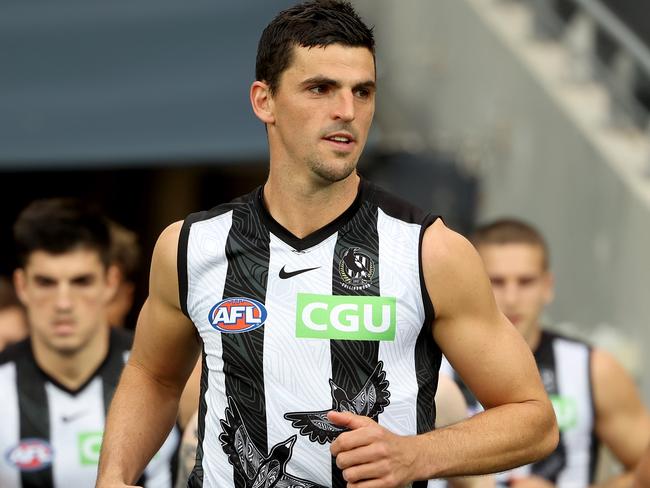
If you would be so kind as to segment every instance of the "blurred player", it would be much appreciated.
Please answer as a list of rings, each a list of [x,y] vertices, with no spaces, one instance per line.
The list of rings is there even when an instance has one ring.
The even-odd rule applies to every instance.
[[[12,283],[4,277],[0,277],[0,352],[7,346],[26,338],[28,334],[28,328],[24,308],[17,297]]]
[[[549,256],[546,243],[538,231],[523,221],[503,219],[487,224],[477,229],[473,237],[473,241],[485,265],[498,305],[522,335],[533,352],[545,387],[554,405],[560,431],[560,443],[551,456],[541,461],[499,476],[499,480],[515,485],[585,487],[594,482],[598,448],[601,441],[609,448],[626,469],[624,474],[605,483],[610,486],[629,486],[633,470],[650,438],[650,416],[631,377],[611,354],[580,341],[546,330],[540,321],[545,306],[551,302],[554,294],[553,277],[549,267]],[[476,403],[473,408],[481,410]]]
[[[149,296],[139,317],[134,349],[111,407],[100,467],[100,488],[132,485],[174,421],[180,391],[202,348],[203,352],[198,458],[188,486],[309,486],[426,486],[431,478],[487,472],[529,462],[551,452],[557,440],[555,420],[528,347],[497,308],[480,261],[471,245],[435,217],[412,207],[357,176],[355,169],[373,119],[376,87],[373,35],[348,3],[331,0],[306,2],[281,12],[264,30],[259,45],[255,80],[249,93],[255,115],[266,125],[270,152],[269,178],[264,186],[232,202],[192,216],[164,230],[153,253]],[[490,409],[480,416],[434,431],[434,395],[442,349]]]
[[[15,288],[26,309],[30,328],[30,338],[7,348],[0,356],[0,454],[0,487],[5,488],[92,488],[95,484],[106,411],[129,353],[132,337],[129,332],[110,328],[106,320],[106,306],[116,290],[116,269],[110,266],[108,228],[102,216],[74,200],[53,199],[33,202],[19,216],[13,228],[20,266],[15,272]],[[172,487],[172,467],[179,436],[174,429],[140,481],[146,487]]]
[[[111,263],[115,265],[117,272],[118,285],[115,294],[107,306],[108,320],[109,325],[116,327],[124,327],[129,313],[133,305],[136,286],[135,281],[140,264],[141,252],[136,233],[113,221],[109,221],[109,226],[111,239],[110,254]]]

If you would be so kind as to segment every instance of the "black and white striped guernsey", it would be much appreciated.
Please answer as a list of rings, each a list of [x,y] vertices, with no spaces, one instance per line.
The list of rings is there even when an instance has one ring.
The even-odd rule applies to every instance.
[[[0,404],[0,488],[91,488],[95,486],[99,454],[107,409],[116,387],[131,346],[132,334],[122,330],[112,329],[107,357],[90,379],[76,391],[71,391],[46,375],[36,364],[29,339],[9,347],[0,354],[0,390],[2,397]],[[175,456],[180,438],[179,431],[175,428],[159,452],[149,465],[140,481],[147,488],[171,488],[173,483]]]
[[[347,486],[328,449],[340,430],[326,420],[328,409],[347,410],[370,417],[395,433],[412,435],[433,430],[435,418],[434,394],[441,354],[432,337],[433,308],[423,285],[420,255],[423,233],[436,217],[421,212],[362,179],[355,202],[339,218],[303,240],[295,237],[275,221],[263,206],[261,188],[230,203],[187,217],[180,234],[178,259],[181,306],[194,323],[203,342],[203,354],[197,462],[189,481],[189,487],[247,488],[252,486],[303,487],[343,487]],[[428,482],[417,482],[414,487],[426,487]]]
[[[557,448],[550,456],[539,462],[521,467],[498,475],[496,480],[501,484],[507,484],[512,478],[533,475],[541,476],[560,488],[577,488],[586,487],[594,482],[599,444],[595,432],[595,409],[593,403],[591,373],[591,348],[588,344],[543,329],[540,340],[534,355],[545,389],[553,405],[560,431],[560,440]],[[483,409],[456,374],[456,379],[468,402],[470,413],[475,413]],[[445,368],[450,364],[445,361]]]

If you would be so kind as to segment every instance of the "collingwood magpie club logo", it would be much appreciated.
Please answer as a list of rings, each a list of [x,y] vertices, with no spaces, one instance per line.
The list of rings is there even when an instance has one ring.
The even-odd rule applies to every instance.
[[[386,378],[386,373],[383,369],[383,362],[379,361],[374,370],[370,375],[366,382],[358,392],[348,392],[335,383],[333,379],[329,379],[333,408],[316,411],[290,412],[285,414],[284,418],[292,422],[292,426],[298,429],[301,435],[308,437],[310,441],[321,444],[330,443],[341,433],[347,430],[331,423],[327,417],[327,413],[332,410],[339,412],[351,412],[355,414],[370,417],[376,421],[378,417],[390,403],[389,382]]]
[[[228,456],[228,460],[235,470],[244,480],[246,488],[327,488],[317,483],[291,475],[288,470],[297,436],[293,435],[287,439],[272,446],[269,452],[260,449],[253,441],[243,420],[236,402],[228,396],[228,406],[225,411],[224,419],[220,420],[222,431],[219,437],[224,453]]]
[[[341,283],[343,287],[349,290],[356,291],[366,289],[370,287],[374,276],[376,267],[374,262],[368,254],[355,247],[356,248],[349,248],[345,250],[339,263],[339,274],[341,279]]]

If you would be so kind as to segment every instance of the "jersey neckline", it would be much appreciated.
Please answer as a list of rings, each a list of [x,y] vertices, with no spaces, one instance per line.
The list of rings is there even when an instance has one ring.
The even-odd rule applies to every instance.
[[[26,338],[26,345],[28,349],[28,352],[35,367],[43,377],[61,391],[63,391],[72,396],[76,396],[83,391],[84,391],[93,380],[100,375],[100,373],[106,366],[110,360],[112,351],[116,347],[115,338],[116,331],[111,327],[109,330],[108,347],[105,356],[101,362],[85,381],[76,388],[70,388],[62,384],[62,383],[42,369],[35,357],[30,339]]]
[[[296,236],[273,218],[263,202],[263,185],[258,188],[254,199],[255,203],[264,223],[274,235],[297,251],[303,251],[319,244],[335,233],[353,217],[361,206],[368,189],[368,184],[366,180],[360,178],[356,197],[352,204],[341,214],[331,222],[301,239]]]

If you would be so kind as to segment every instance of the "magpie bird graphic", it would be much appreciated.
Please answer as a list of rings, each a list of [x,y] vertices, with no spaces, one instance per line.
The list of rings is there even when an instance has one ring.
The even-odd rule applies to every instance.
[[[368,266],[365,262],[361,260],[357,252],[360,248],[350,248],[345,251],[341,259],[345,264],[349,270],[355,273],[358,273],[360,277],[366,278],[370,275],[370,270]]]
[[[390,393],[388,389],[389,383],[383,370],[383,362],[379,361],[371,375],[358,393],[351,400],[348,394],[331,379],[329,381],[333,403],[333,408],[328,410],[301,412],[290,412],[285,414],[284,418],[292,422],[292,426],[298,429],[302,435],[309,437],[310,441],[322,444],[333,441],[338,435],[346,430],[331,423],[327,418],[327,413],[331,410],[342,412],[350,412],[375,419],[389,404]]]
[[[220,421],[223,431],[219,436],[224,452],[228,455],[229,462],[245,478],[246,488],[327,488],[322,485],[289,475],[286,471],[286,466],[292,455],[293,449],[297,436],[293,435],[288,439],[273,446],[268,455],[262,454],[252,441],[247,431],[235,402],[229,397],[224,419]]]

